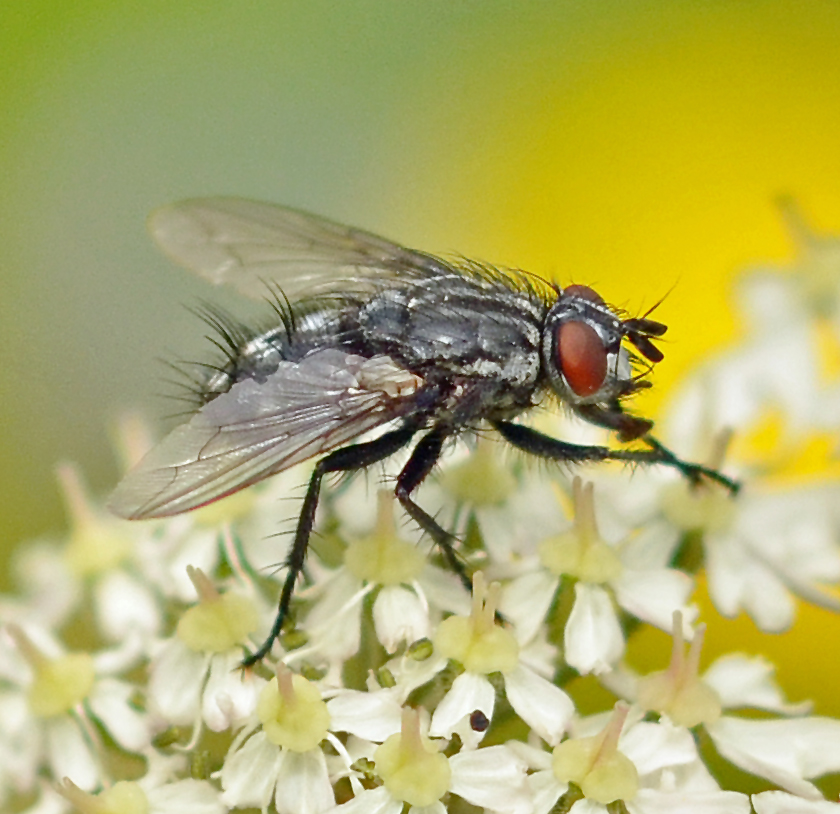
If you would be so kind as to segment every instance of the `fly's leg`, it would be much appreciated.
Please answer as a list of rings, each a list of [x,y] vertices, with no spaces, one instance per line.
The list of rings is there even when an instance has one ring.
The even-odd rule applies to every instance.
[[[709,467],[684,461],[677,456],[652,436],[647,435],[640,439],[650,446],[653,453],[662,456],[658,463],[676,468],[688,479],[693,483],[697,483],[704,477],[725,487],[733,495],[737,494],[741,487],[741,483],[727,477],[720,472]]]
[[[454,547],[456,540],[454,536],[442,528],[434,518],[414,502],[411,495],[431,471],[438,460],[449,432],[442,428],[434,428],[418,442],[398,478],[395,490],[395,495],[407,513],[434,542],[438,546],[450,568],[455,572],[466,589],[471,592],[472,588],[472,580]]]
[[[263,644],[253,653],[244,658],[240,664],[247,669],[269,654],[275,640],[279,635],[288,613],[297,580],[303,568],[315,517],[323,477],[328,473],[353,471],[364,468],[387,458],[409,443],[418,428],[412,423],[383,435],[375,440],[342,448],[331,453],[317,463],[311,476],[299,518],[292,547],[285,563],[287,574],[282,588],[277,611],[271,630]]]
[[[704,478],[720,484],[729,490],[733,495],[739,491],[740,484],[714,469],[682,460],[651,436],[645,436],[641,439],[652,448],[645,450],[615,450],[600,446],[584,446],[564,442],[525,426],[505,421],[497,421],[492,424],[506,440],[524,451],[547,459],[577,463],[592,461],[619,460],[633,463],[658,464],[673,467],[694,484],[700,483]]]

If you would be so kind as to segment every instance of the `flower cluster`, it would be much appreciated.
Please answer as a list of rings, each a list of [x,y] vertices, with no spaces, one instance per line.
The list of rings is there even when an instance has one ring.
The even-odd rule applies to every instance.
[[[787,702],[766,660],[732,652],[700,670],[705,628],[693,599],[701,578],[721,616],[747,614],[768,634],[789,628],[800,601],[840,611],[840,484],[832,467],[840,424],[840,373],[825,361],[840,348],[840,241],[813,235],[786,201],[784,211],[802,253],[792,268],[755,270],[741,276],[738,291],[747,331],[739,342],[689,375],[661,424],[662,440],[682,456],[725,469],[745,483],[735,498],[714,483],[690,484],[667,468],[532,468],[483,437],[472,450],[456,450],[420,497],[455,534],[474,583],[471,597],[384,490],[373,496],[373,474],[327,488],[292,616],[270,657],[248,670],[240,662],[271,629],[293,507],[308,474],[306,464],[204,509],[170,519],[130,523],[111,517],[69,464],[57,470],[71,524],[66,537],[22,546],[14,563],[20,591],[0,598],[0,808],[35,814],[170,814],[256,810],[281,814],[433,814],[484,811],[494,814],[710,812],[716,814],[840,811],[840,803],[825,799],[821,777],[840,771],[840,721],[812,715],[808,703]],[[664,669],[642,672],[625,658],[629,641],[650,625],[671,636],[670,660]],[[789,466],[819,440],[828,454],[804,473]],[[559,436],[578,440],[594,430],[541,415]],[[126,464],[144,443],[135,424],[123,429]],[[742,779],[749,775],[750,789],[726,787]]]

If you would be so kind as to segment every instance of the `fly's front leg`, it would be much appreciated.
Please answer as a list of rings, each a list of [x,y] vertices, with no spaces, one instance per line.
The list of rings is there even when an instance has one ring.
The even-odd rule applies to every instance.
[[[627,442],[643,437],[653,428],[653,422],[649,420],[630,415],[624,411],[617,400],[606,408],[600,405],[578,405],[573,408],[576,413],[587,421],[591,423],[617,433],[620,441]]]
[[[676,456],[673,452],[663,445],[651,435],[646,435],[641,440],[650,446],[652,452],[660,456],[659,463],[677,468],[682,474],[694,484],[700,483],[704,477],[726,487],[734,497],[741,488],[741,483],[731,479],[714,469],[702,465],[684,461]]]
[[[248,668],[269,654],[275,640],[279,635],[288,613],[297,580],[303,568],[315,517],[323,476],[333,472],[348,472],[364,468],[387,458],[409,443],[416,431],[416,425],[410,424],[385,434],[375,440],[342,448],[331,453],[317,463],[311,476],[299,518],[292,547],[285,563],[287,574],[282,588],[277,611],[271,630],[263,644],[254,652],[242,660],[242,666]]]
[[[450,568],[456,573],[462,583],[468,591],[472,591],[472,581],[463,563],[456,553],[454,546],[456,538],[440,526],[435,519],[415,503],[411,495],[431,471],[438,460],[449,432],[442,428],[434,428],[418,442],[398,478],[395,490],[395,495],[407,513],[434,542],[438,546]]]
[[[685,477],[693,483],[698,483],[705,478],[720,484],[729,490],[734,496],[738,491],[741,485],[716,470],[697,464],[684,461],[658,442],[651,436],[647,435],[640,439],[651,447],[647,450],[614,450],[601,446],[586,446],[567,443],[541,433],[529,427],[505,421],[497,421],[492,424],[506,440],[522,450],[547,459],[577,463],[594,461],[619,460],[634,463],[659,464],[675,468]]]

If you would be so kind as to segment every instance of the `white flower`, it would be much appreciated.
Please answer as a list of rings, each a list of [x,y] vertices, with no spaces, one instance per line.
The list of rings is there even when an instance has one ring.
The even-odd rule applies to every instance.
[[[82,582],[74,577],[61,553],[63,546],[58,540],[41,539],[29,541],[12,551],[10,562],[11,582],[18,588],[15,595],[0,595],[0,617],[4,622],[33,625],[45,629],[58,629],[65,624],[82,600],[85,589]],[[4,671],[0,665],[0,675]]]
[[[735,514],[731,521],[707,530],[704,535],[710,596],[723,616],[734,617],[743,608],[762,630],[773,632],[785,630],[792,624],[795,611],[793,597],[797,595],[809,602],[834,610],[840,610],[840,601],[823,587],[840,580],[840,550],[837,545],[836,511],[840,493],[836,488],[824,486],[794,488],[783,490],[748,488],[735,502]]]
[[[383,490],[378,493],[378,507],[374,530],[351,541],[343,555],[343,566],[328,573],[314,565],[309,569],[316,583],[305,593],[312,605],[300,627],[307,632],[311,646],[288,654],[284,660],[290,663],[313,652],[326,658],[332,669],[329,678],[334,682],[343,662],[357,652],[361,635],[363,601],[366,595],[375,591],[372,610],[374,625],[378,639],[389,653],[394,653],[402,643],[410,643],[428,637],[431,631],[430,613],[439,616],[441,610],[465,606],[467,598],[462,586],[456,585],[454,575],[433,566],[428,562],[428,552],[416,541],[409,541],[400,536],[395,524],[393,493]],[[447,592],[441,590],[442,585],[450,585],[456,590]]]
[[[778,411],[787,421],[786,429],[795,438],[816,427],[820,413],[822,391],[811,315],[801,308],[801,297],[796,288],[777,276],[754,275],[742,281],[740,290],[751,330],[742,344],[729,349],[697,369],[672,401],[665,434],[690,455],[693,450],[685,442],[700,429],[705,437],[712,437],[725,429],[741,434],[771,411]]]
[[[278,814],[319,814],[335,804],[335,800],[324,754],[320,742],[329,736],[330,716],[317,688],[303,677],[293,674],[280,663],[275,678],[263,687],[257,703],[255,720],[237,735],[218,774],[223,788],[222,800],[228,806],[241,808],[253,806],[265,812],[273,799]],[[342,744],[333,739],[332,744],[340,749]]]
[[[781,276],[791,281],[790,288],[796,290],[812,318],[827,318],[833,321],[835,329],[840,335],[840,239],[835,235],[819,235],[807,224],[793,198],[783,197],[778,200],[778,204],[792,238],[796,245],[798,255],[788,273]]]
[[[747,331],[744,340],[695,372],[672,412],[667,433],[679,442],[681,436],[694,434],[701,418],[704,433],[712,436],[725,429],[740,433],[774,410],[785,418],[783,430],[792,442],[817,428],[838,429],[837,413],[826,409],[831,397],[821,374],[820,322],[832,324],[836,334],[840,336],[840,239],[816,235],[803,220],[792,201],[782,200],[782,211],[800,255],[788,269],[765,268],[749,270],[738,282],[736,295]]]
[[[339,690],[327,703],[327,709],[330,715],[332,729],[336,731],[352,733],[359,738],[374,742],[381,742],[390,736],[400,731],[403,705],[410,689],[398,686],[382,689],[371,686],[365,692],[354,690]]]
[[[451,688],[438,705],[432,717],[430,731],[433,736],[451,737],[456,731],[465,747],[475,747],[485,734],[470,727],[470,716],[477,710],[492,721],[496,692],[486,676],[492,673],[502,673],[507,698],[516,713],[541,737],[550,744],[557,744],[574,710],[571,699],[565,692],[521,663],[518,642],[512,633],[496,624],[495,617],[500,587],[497,582],[487,586],[480,571],[473,578],[473,606],[469,617],[453,616],[446,619],[438,627],[433,640],[436,654],[459,662],[466,670],[455,679]]]
[[[251,598],[235,591],[220,594],[200,569],[188,568],[188,572],[200,601],[182,615],[174,637],[160,646],[151,666],[148,691],[152,708],[170,724],[193,724],[197,726],[193,736],[196,741],[201,731],[197,725],[202,721],[214,732],[240,726],[254,710],[258,695],[265,682],[251,671],[242,672],[239,668],[247,638],[258,626],[258,615],[255,603]]]
[[[808,701],[797,703],[787,702],[774,677],[775,667],[763,657],[731,653],[718,658],[706,671],[703,676],[703,681],[715,691],[723,708],[744,708],[749,707],[786,715],[800,715],[809,712],[812,705]],[[699,643],[695,647],[699,650]]]
[[[707,730],[720,754],[746,771],[768,779],[782,788],[802,798],[816,800],[822,799],[822,793],[808,780],[830,773],[840,771],[840,721],[823,717],[809,717],[774,720],[750,720],[725,716],[707,726]]]
[[[491,437],[481,436],[471,446],[461,445],[454,455],[448,456],[442,472],[423,492],[423,501],[434,516],[441,514],[445,517],[453,514],[453,502],[456,508],[452,522],[455,532],[465,539],[472,524],[479,527],[487,558],[481,569],[492,568],[494,578],[506,578],[517,572],[517,559],[533,551],[532,525],[553,521],[554,507],[542,500],[550,486],[543,472],[536,477],[516,471],[504,457],[504,446]],[[546,506],[550,509],[548,514],[540,510]]]
[[[141,576],[145,554],[146,531],[139,526],[132,527],[107,512],[89,496],[78,469],[73,464],[61,464],[57,472],[70,524],[70,530],[63,547],[63,560],[69,576],[89,588],[94,602],[94,618],[102,635],[109,641],[120,642],[130,636],[149,640],[160,632],[162,616],[155,590]]]
[[[714,484],[703,483],[696,487],[661,467],[637,472],[631,483],[618,483],[616,478],[598,487],[610,498],[604,504],[607,524],[619,528],[643,527],[638,543],[653,560],[670,561],[689,533],[702,540],[709,591],[714,604],[723,616],[734,617],[743,609],[763,631],[777,632],[787,629],[795,618],[795,595],[831,610],[840,611],[840,601],[827,587],[840,581],[840,549],[837,545],[840,488],[822,483],[795,485],[776,484],[762,478],[751,479],[735,497]],[[722,450],[713,458],[722,460]]]
[[[540,770],[528,779],[539,805],[534,814],[543,814],[551,809],[559,797],[567,792],[570,781],[576,784],[589,804],[605,804],[620,800],[632,799],[638,788],[638,772],[632,761],[618,747],[619,738],[629,709],[626,705],[618,705],[606,725],[598,734],[568,738],[555,746],[551,754],[540,751],[531,752],[532,767]]]
[[[612,714],[601,714],[573,721],[571,737],[565,740],[550,753],[521,743],[509,743],[510,748],[525,759],[534,772],[527,777],[534,796],[533,814],[545,814],[551,810],[559,798],[570,790],[569,782],[573,782],[584,796],[573,803],[570,810],[576,814],[607,814],[609,803],[620,799],[631,814],[661,814],[679,811],[716,814],[748,814],[749,801],[746,795],[722,791],[704,768],[691,734],[664,722],[658,724],[627,720],[630,709],[619,702]]]
[[[373,757],[376,772],[384,785],[367,791],[357,784],[353,800],[335,807],[329,814],[399,814],[407,802],[410,814],[445,814],[446,809],[440,798],[449,793],[456,794],[474,805],[499,814],[531,814],[532,804],[525,780],[525,763],[504,746],[496,746],[458,753],[448,758],[439,751],[439,745],[421,733],[420,718],[416,710],[407,709],[403,711],[401,731],[391,736],[375,750]]]
[[[97,723],[127,752],[140,752],[150,744],[151,726],[147,715],[137,710],[131,702],[133,688],[128,684],[108,675],[102,665],[114,660],[107,652],[102,657],[83,652],[66,653],[47,634],[34,628],[25,631],[17,625],[9,625],[0,645],[3,662],[7,665],[6,678],[13,683],[0,697],[3,713],[0,728],[8,762],[4,761],[2,773],[11,772],[4,781],[19,792],[32,791],[39,773],[46,769],[53,778],[68,777],[85,790],[94,789],[102,780],[101,754],[104,748],[98,734]]]
[[[742,769],[770,780],[785,789],[806,799],[818,799],[822,796],[809,779],[840,769],[840,720],[816,717],[804,717],[764,720],[747,719],[723,714],[724,705],[751,706],[781,713],[797,713],[803,711],[803,706],[786,704],[765,662],[740,656],[731,656],[711,667],[705,678],[700,678],[698,668],[704,630],[702,625],[696,632],[688,653],[683,652],[682,621],[675,612],[672,659],[668,669],[642,677],[635,688],[626,682],[624,695],[632,696],[643,709],[659,712],[675,725],[691,729],[702,725],[720,754]],[[621,692],[618,680],[612,687]]]
[[[187,567],[197,568],[207,574],[214,574],[221,563],[222,553],[227,564],[238,573],[275,575],[276,565],[285,559],[296,518],[291,517],[282,499],[299,490],[306,481],[311,464],[305,463],[285,471],[266,481],[236,492],[193,511],[171,517],[128,523],[117,521],[122,534],[131,534],[132,548],[125,560],[131,574],[139,576],[159,596],[187,603],[194,598],[194,587],[187,575]],[[144,422],[128,417],[121,420],[117,440],[125,470],[131,469],[153,445],[149,432]],[[98,562],[108,563],[116,554],[103,558],[99,552],[91,549],[84,559],[95,567]],[[115,518],[109,514],[104,518],[113,525]],[[272,594],[271,605],[277,599]]]
[[[96,794],[86,793],[66,777],[58,786],[58,793],[81,814],[101,814],[112,811],[121,814],[181,814],[186,811],[192,814],[224,814],[227,810],[221,801],[219,792],[208,782],[190,778],[178,779],[178,773],[183,774],[186,762],[184,757],[162,758],[153,751],[146,753],[148,771],[143,777],[135,781],[119,781]]]
[[[565,627],[564,656],[567,663],[581,673],[608,671],[623,656],[625,644],[620,622],[614,602],[630,614],[664,629],[668,629],[674,609],[681,609],[685,617],[692,618],[695,610],[685,605],[694,585],[692,579],[682,572],[666,567],[664,558],[650,559],[648,549],[629,536],[619,545],[609,544],[600,534],[596,524],[592,483],[584,485],[578,477],[573,482],[575,509],[574,527],[560,534],[544,538],[538,546],[539,560],[533,572],[514,579],[505,590],[500,608],[504,616],[511,619],[524,639],[536,631],[551,604],[564,576],[575,578],[575,601]]]

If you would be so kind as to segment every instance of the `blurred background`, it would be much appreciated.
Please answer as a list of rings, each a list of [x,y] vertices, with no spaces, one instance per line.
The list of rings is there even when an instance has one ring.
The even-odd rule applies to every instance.
[[[165,391],[163,359],[206,359],[204,327],[183,308],[203,298],[237,306],[161,258],[144,231],[148,211],[178,198],[222,192],[306,208],[433,252],[452,252],[599,287],[609,300],[637,313],[669,294],[655,316],[670,325],[666,355],[643,409],[654,416],[663,394],[696,361],[738,335],[729,292],[734,272],[757,262],[785,263],[794,250],[773,202],[780,192],[794,196],[815,229],[840,232],[840,4],[825,2],[528,2],[292,2],[30,1],[3,5],[0,15],[0,431],[3,547],[60,531],[65,520],[52,469],[59,459],[79,461],[94,489],[104,493],[119,477],[108,434],[121,410],[140,410],[155,421],[174,409],[154,394]],[[736,643],[782,660],[781,677],[793,698],[811,695],[828,658],[840,658],[840,626],[815,611],[805,611],[791,634],[770,641],[740,621],[708,636],[709,656]],[[834,690],[826,684],[819,710],[840,714]]]

